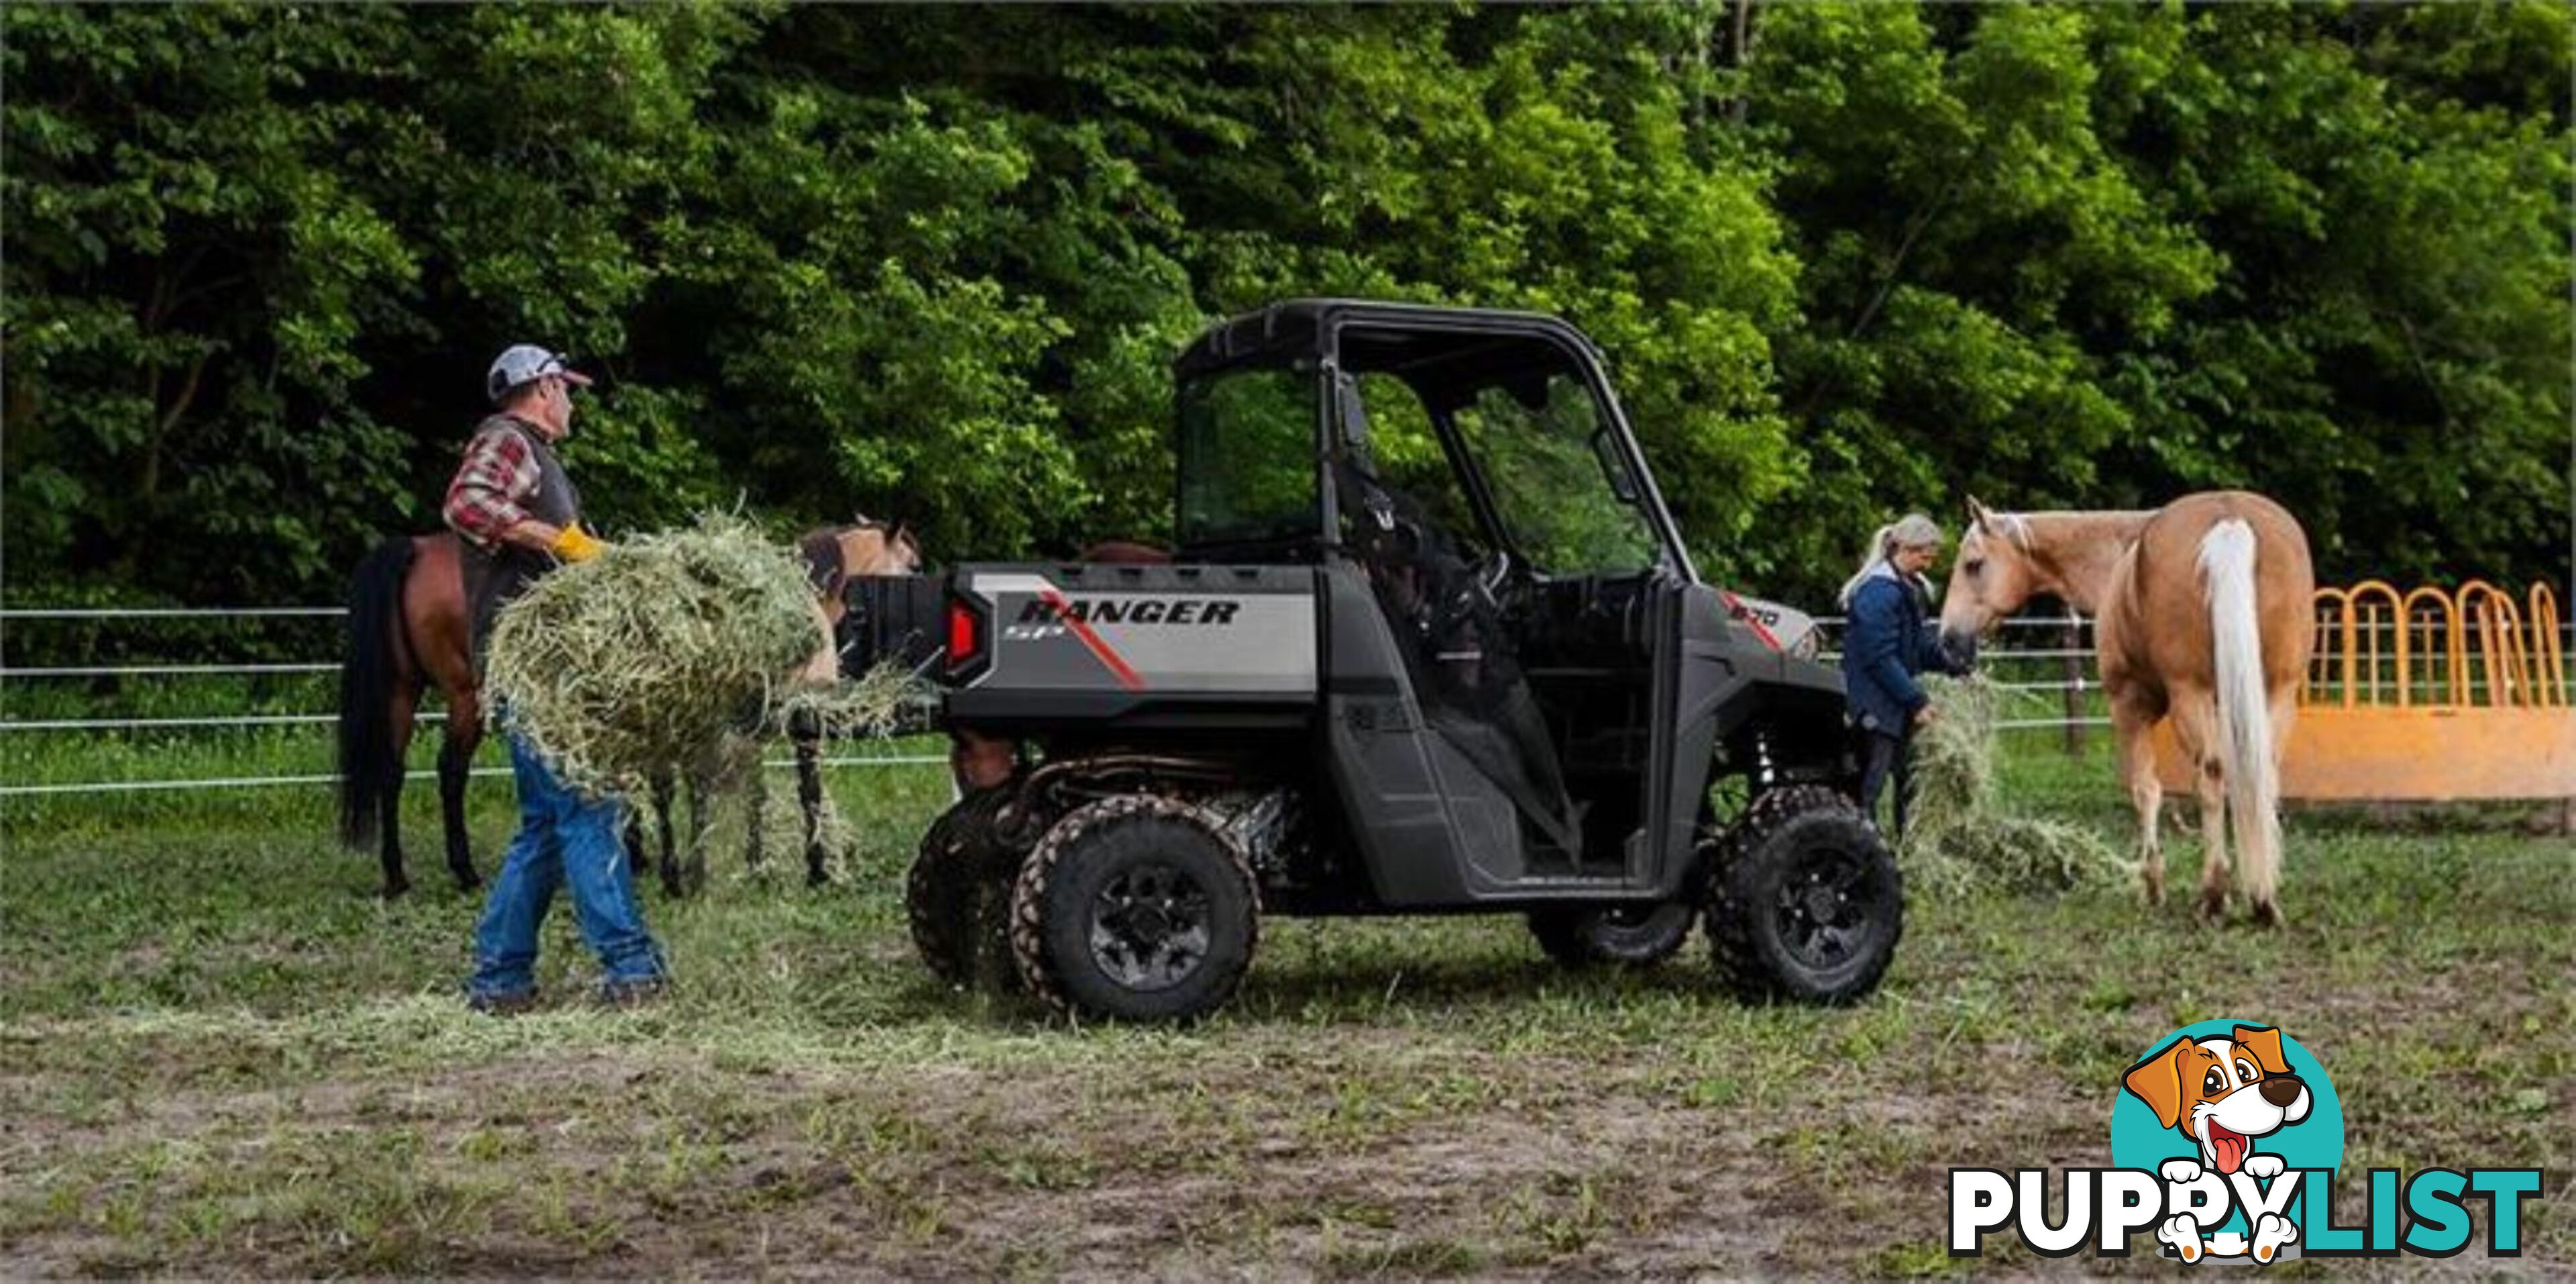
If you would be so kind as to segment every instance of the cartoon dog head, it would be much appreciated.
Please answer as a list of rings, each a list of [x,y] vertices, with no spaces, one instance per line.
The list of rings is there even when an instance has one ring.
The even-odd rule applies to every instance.
[[[2307,1118],[2313,1103],[2309,1090],[2287,1065],[2278,1029],[2236,1026],[2228,1038],[2179,1039],[2152,1054],[2125,1074],[2125,1088],[2153,1108],[2162,1126],[2176,1129],[2196,1143],[2205,1166],[2224,1175],[2237,1172],[2252,1149],[2252,1140]]]

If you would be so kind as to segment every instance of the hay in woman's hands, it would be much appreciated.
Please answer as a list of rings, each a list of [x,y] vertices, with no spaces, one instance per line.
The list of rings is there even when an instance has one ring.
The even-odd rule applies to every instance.
[[[569,784],[589,794],[639,794],[649,777],[664,772],[705,780],[739,771],[740,735],[766,736],[783,727],[790,698],[807,699],[791,679],[828,643],[802,560],[742,518],[710,513],[695,525],[614,545],[591,561],[560,567],[499,612],[490,644],[485,686],[497,718],[526,738]],[[863,682],[847,708],[819,691],[811,706],[844,726],[866,723],[865,710],[896,698]]]
[[[1994,768],[1997,689],[1982,680],[1961,681],[1928,674],[1921,681],[1932,702],[1932,717],[1914,733],[1909,771],[1912,791],[1908,821],[1909,833],[1947,830],[1994,810]]]
[[[1935,714],[1914,736],[1910,803],[1900,857],[1914,884],[1947,894],[1992,887],[2011,891],[2056,890],[2119,881],[2130,869],[2095,830],[2063,822],[2008,814],[1998,801],[1994,773],[1999,689],[1986,682],[1929,676],[1923,680]]]

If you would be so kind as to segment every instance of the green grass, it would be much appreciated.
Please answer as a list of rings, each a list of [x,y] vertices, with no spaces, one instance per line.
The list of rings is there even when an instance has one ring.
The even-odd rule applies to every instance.
[[[2496,812],[2292,818],[2284,932],[2208,928],[2117,889],[2053,898],[1914,899],[1898,960],[1879,996],[1847,1011],[1741,1007],[1708,981],[1703,947],[1646,976],[1564,974],[1509,919],[1274,923],[1237,1003],[1196,1030],[1074,1029],[934,987],[911,958],[897,895],[913,839],[948,796],[935,767],[838,771],[834,795],[862,842],[839,886],[809,893],[790,870],[753,880],[722,845],[704,898],[647,905],[681,978],[671,1002],[637,1014],[596,1011],[580,999],[593,971],[563,913],[549,927],[541,1014],[482,1020],[458,1002],[477,901],[451,891],[438,861],[430,789],[410,792],[414,897],[380,904],[373,859],[333,848],[324,789],[7,803],[0,842],[0,1273],[739,1273],[768,1270],[994,1274],[1941,1273],[1945,1169],[2103,1163],[2119,1072],[2175,1025],[2222,1015],[2280,1023],[2322,1059],[2346,1101],[2353,1163],[2569,1168],[2576,1071],[2576,850]],[[0,741],[11,779],[323,769],[312,734],[227,733],[174,743]],[[2067,762],[2044,735],[2017,739],[2004,786],[2015,806],[2128,835],[2099,735],[2089,761]],[[2554,1194],[2526,1211],[2526,1270],[2576,1265],[2576,1224]],[[475,787],[476,848],[487,871],[508,831],[507,785]],[[2195,843],[2168,825],[2176,888],[2193,887]]]

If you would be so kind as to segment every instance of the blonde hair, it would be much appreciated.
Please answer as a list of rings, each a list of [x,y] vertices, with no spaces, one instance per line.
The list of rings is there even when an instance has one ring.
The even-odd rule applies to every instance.
[[[1863,556],[1859,569],[1842,587],[1838,595],[1838,604],[1847,609],[1855,592],[1880,567],[1888,563],[1898,549],[1921,547],[1938,548],[1944,541],[1944,534],[1938,524],[1925,514],[1914,512],[1876,530]]]

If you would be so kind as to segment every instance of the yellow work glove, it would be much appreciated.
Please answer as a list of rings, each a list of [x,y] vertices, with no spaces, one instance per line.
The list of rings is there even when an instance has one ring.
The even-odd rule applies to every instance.
[[[609,546],[588,532],[578,522],[564,525],[550,547],[553,553],[561,560],[568,563],[587,561],[597,556]]]

